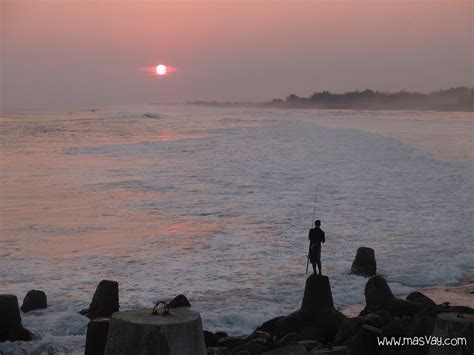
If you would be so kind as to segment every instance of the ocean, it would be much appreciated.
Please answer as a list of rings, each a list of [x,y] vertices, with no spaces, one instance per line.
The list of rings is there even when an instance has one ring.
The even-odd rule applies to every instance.
[[[0,349],[4,354],[22,354],[32,352],[83,353],[88,319],[76,313],[87,306],[100,279],[119,281],[121,310],[151,306],[183,292],[202,317],[205,330],[222,330],[234,335],[248,333],[264,321],[299,308],[306,278],[307,233],[312,224],[313,205],[327,237],[322,249],[323,273],[330,277],[335,306],[342,310],[365,303],[363,292],[367,279],[348,273],[358,246],[374,247],[379,271],[398,295],[428,287],[458,284],[474,269],[473,232],[474,195],[473,120],[471,113],[383,111],[279,110],[275,109],[145,105],[72,112],[6,114],[1,117],[0,226],[0,293],[17,294],[20,304],[28,289],[39,289],[47,292],[49,308],[22,315],[23,325],[40,338],[32,342],[2,343]]]

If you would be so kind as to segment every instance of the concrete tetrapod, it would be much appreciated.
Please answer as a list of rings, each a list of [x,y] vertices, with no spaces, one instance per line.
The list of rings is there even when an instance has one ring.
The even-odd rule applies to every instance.
[[[160,314],[156,315],[152,315],[152,309],[147,309],[119,312],[113,314],[110,324],[105,352],[106,355],[132,354],[141,355],[153,355],[157,354],[164,355],[206,355],[206,350],[200,314],[194,311],[182,308],[170,309],[170,314],[165,316]]]

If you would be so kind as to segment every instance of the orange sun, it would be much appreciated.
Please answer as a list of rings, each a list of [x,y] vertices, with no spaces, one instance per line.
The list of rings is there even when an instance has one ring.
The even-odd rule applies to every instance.
[[[160,64],[155,67],[156,74],[157,74],[161,76],[165,75],[167,72],[167,67],[165,65],[161,64]]]

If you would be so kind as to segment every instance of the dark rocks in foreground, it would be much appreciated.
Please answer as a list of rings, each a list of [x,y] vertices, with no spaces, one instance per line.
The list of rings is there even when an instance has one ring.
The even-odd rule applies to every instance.
[[[13,295],[4,294],[0,296],[0,342],[11,341],[28,341],[32,340],[32,334],[26,329],[22,325],[21,317],[17,297]]]
[[[35,310],[40,309],[46,309],[47,307],[47,297],[45,292],[38,290],[30,290],[26,295],[23,301],[23,303],[21,307],[21,311],[25,313]]]
[[[191,307],[191,305],[187,298],[183,294],[179,294],[168,303],[169,308],[187,307]]]
[[[109,318],[99,318],[91,320],[88,324],[87,329],[85,349],[85,355],[100,355],[104,354],[106,346],[107,337],[109,328],[110,320]]]
[[[351,273],[362,276],[372,276],[376,275],[376,271],[377,269],[376,264],[375,253],[374,249],[366,247],[359,247],[357,251],[356,256],[352,264],[351,269]]]
[[[114,281],[106,280],[102,280],[98,285],[95,292],[91,303],[89,308],[80,311],[79,313],[86,316],[91,319],[102,317],[109,317],[115,312],[119,310],[119,291],[118,282]]]

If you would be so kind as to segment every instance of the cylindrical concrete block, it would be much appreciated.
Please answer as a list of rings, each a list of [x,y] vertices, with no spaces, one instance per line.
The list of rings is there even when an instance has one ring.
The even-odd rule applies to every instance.
[[[467,342],[465,345],[459,344],[455,346],[441,346],[431,345],[429,355],[470,355],[474,354],[474,314],[468,314],[446,313],[442,313],[437,316],[434,329],[433,337],[439,341],[443,341],[448,338],[453,339],[465,338]]]
[[[335,346],[337,347],[322,349],[312,350],[311,353],[314,354],[320,354],[339,355],[350,355],[349,349],[345,346]]]
[[[114,313],[111,320],[107,340],[105,355],[127,354],[146,355],[206,355],[206,350],[200,314],[185,308],[170,309],[170,315],[165,316],[161,315],[152,315],[152,309],[147,309],[119,312]]]

